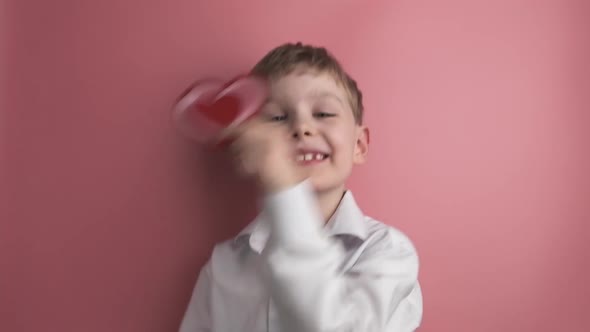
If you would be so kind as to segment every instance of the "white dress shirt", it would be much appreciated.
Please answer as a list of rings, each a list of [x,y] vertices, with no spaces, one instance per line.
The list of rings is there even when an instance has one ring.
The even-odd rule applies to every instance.
[[[355,202],[351,192],[346,192],[337,209],[325,227],[310,184],[306,181],[288,189],[263,199],[263,209],[259,217],[235,238],[217,245],[210,259],[201,271],[180,328],[180,332],[350,332],[403,332],[414,331],[420,324],[422,317],[422,297],[418,280],[418,257],[412,242],[399,231],[364,215]]]

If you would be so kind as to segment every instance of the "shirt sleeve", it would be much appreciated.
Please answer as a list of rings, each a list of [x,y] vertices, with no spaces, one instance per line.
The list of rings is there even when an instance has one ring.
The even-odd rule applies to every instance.
[[[339,271],[345,254],[341,245],[329,237],[323,230],[322,218],[310,183],[306,181],[286,190],[266,197],[263,205],[269,217],[271,233],[263,255],[271,289],[271,295],[281,322],[285,331],[330,332],[334,331],[383,332],[387,331],[402,332],[414,331],[420,323],[422,312],[421,296],[417,280],[418,270],[418,257],[410,241],[379,241],[387,244],[364,250],[363,257],[346,273]]]
[[[190,300],[179,329],[179,332],[211,332],[210,300],[211,282],[211,278],[210,263],[207,263],[201,270],[196,284],[193,290]]]

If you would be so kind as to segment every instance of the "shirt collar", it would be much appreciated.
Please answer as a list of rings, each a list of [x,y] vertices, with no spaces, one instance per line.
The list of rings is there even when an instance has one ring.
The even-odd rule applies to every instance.
[[[329,235],[334,236],[351,236],[357,240],[364,241],[369,233],[364,219],[364,215],[358,206],[351,191],[347,190],[343,196],[336,210],[327,223],[325,228]],[[263,220],[267,217],[262,213],[234,238],[234,243],[238,244],[247,242],[254,251],[261,252],[263,249],[269,236],[269,230],[267,224]]]

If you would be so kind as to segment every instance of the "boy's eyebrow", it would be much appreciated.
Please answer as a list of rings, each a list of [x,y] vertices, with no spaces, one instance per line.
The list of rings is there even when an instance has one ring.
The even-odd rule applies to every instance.
[[[317,92],[309,94],[311,98],[316,99],[321,99],[326,98],[335,100],[339,103],[344,107],[346,107],[346,103],[337,95],[331,92],[327,91],[319,91]],[[269,96],[263,102],[260,107],[260,109],[261,109],[270,104],[281,105],[279,104],[281,103]]]
[[[280,103],[270,97],[270,96],[266,98],[260,106],[259,109],[261,112],[268,111],[268,110],[267,106],[271,105],[275,105],[276,107],[280,107]]]
[[[344,101],[337,95],[328,91],[322,91],[324,92],[319,92],[312,94],[312,98],[313,97],[316,99],[320,99],[327,98],[334,99],[337,101],[344,107],[345,105]]]

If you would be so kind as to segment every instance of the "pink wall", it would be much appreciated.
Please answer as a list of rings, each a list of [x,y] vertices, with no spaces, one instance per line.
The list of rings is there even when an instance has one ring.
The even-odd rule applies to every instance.
[[[206,75],[230,76],[247,68],[270,48],[282,42],[299,40],[326,45],[335,52],[358,80],[366,96],[367,122],[373,130],[370,163],[359,169],[350,184],[366,213],[401,228],[414,239],[421,255],[425,308],[423,331],[590,331],[590,269],[588,261],[590,226],[590,67],[590,9],[586,1],[373,1],[310,1],[285,2],[156,0],[152,1],[11,1],[5,2],[2,40],[2,76],[8,84],[2,87],[2,200],[0,238],[0,331],[113,331],[118,332],[175,331],[199,269],[214,242],[231,235],[254,214],[241,199],[250,189],[235,184],[221,158],[206,156],[175,134],[168,121],[170,103],[193,79]]]

